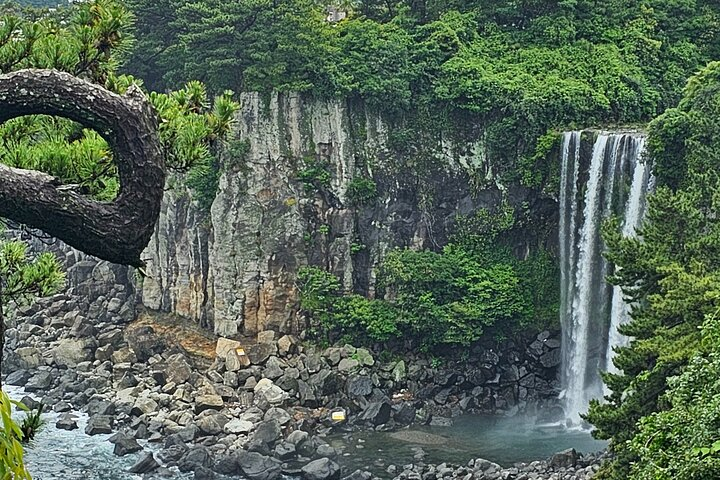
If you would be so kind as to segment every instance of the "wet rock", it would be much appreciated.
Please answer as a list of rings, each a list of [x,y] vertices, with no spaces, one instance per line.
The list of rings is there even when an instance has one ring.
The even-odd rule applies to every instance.
[[[543,366],[547,368],[556,367],[560,365],[562,360],[561,351],[560,349],[553,349],[546,353],[540,357],[540,361]]]
[[[178,462],[178,467],[181,472],[188,472],[196,470],[197,467],[210,467],[212,459],[209,450],[205,447],[199,445],[188,450]]]
[[[79,428],[76,419],[72,416],[68,414],[64,414],[59,417],[55,425],[57,429],[66,430],[74,430]]]
[[[281,468],[279,462],[267,456],[254,452],[247,452],[241,451],[236,457],[238,466],[247,477],[251,480],[274,480],[280,477],[281,473]]]
[[[304,466],[302,469],[303,478],[310,480],[335,480],[340,478],[340,469],[339,465],[328,458],[323,458],[313,461]]]
[[[146,452],[141,455],[140,459],[129,469],[129,473],[139,474],[143,474],[151,472],[157,469],[159,465],[151,452]]]
[[[26,370],[18,370],[9,374],[6,379],[5,382],[6,385],[17,386],[22,386],[26,385],[32,374]]]
[[[373,402],[368,405],[363,412],[361,418],[363,421],[368,422],[376,426],[387,423],[389,421],[392,410],[390,403],[384,402]]]
[[[112,433],[112,428],[114,421],[113,417],[106,415],[94,415],[89,418],[85,431],[86,435],[107,434]]]
[[[197,466],[194,471],[193,480],[214,480],[216,477],[215,473],[211,469],[204,466]]]
[[[25,386],[25,390],[28,392],[33,392],[45,390],[49,388],[52,385],[53,377],[50,373],[45,371],[42,371],[37,373],[30,378],[28,382]]]
[[[113,440],[114,447],[113,453],[118,456],[122,456],[140,451],[143,449],[139,444],[136,439],[127,435],[123,433],[118,433]]]
[[[353,396],[364,396],[368,395],[372,392],[373,388],[373,384],[372,379],[368,376],[364,376],[354,375],[347,379],[346,387],[348,395]]]

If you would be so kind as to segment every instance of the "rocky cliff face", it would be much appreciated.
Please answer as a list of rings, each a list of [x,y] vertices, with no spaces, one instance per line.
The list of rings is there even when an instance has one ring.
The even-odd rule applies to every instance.
[[[168,191],[154,238],[145,253],[150,276],[141,284],[142,301],[147,307],[186,316],[224,336],[252,335],[265,329],[296,333],[303,323],[298,313],[298,291],[295,280],[298,269],[309,264],[325,267],[340,277],[346,289],[373,296],[376,268],[388,250],[395,247],[438,248],[445,244],[455,216],[498,204],[503,196],[515,204],[531,200],[529,192],[516,188],[505,188],[495,179],[492,166],[486,162],[481,129],[468,128],[464,138],[449,140],[440,132],[413,133],[400,122],[392,122],[365,111],[364,107],[339,101],[310,100],[298,95],[275,95],[267,99],[255,94],[244,94],[236,128],[237,137],[248,144],[245,156],[224,154],[219,189],[209,214],[199,213],[182,185]],[[358,196],[358,186],[375,185],[376,195],[366,188]]]

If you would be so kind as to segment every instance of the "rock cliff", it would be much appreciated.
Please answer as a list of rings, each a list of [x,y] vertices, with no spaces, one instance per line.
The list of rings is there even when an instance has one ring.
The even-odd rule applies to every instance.
[[[504,197],[514,204],[537,202],[532,193],[517,187],[504,187],[486,159],[480,127],[470,126],[450,140],[441,132],[417,132],[398,120],[392,121],[367,111],[363,106],[339,100],[321,101],[294,94],[257,95],[243,94],[235,134],[247,147],[243,156],[228,151],[222,156],[219,188],[209,213],[200,212],[178,181],[167,191],[156,233],[144,255],[150,275],[139,288],[144,306],[185,316],[225,337],[252,335],[269,328],[281,332],[299,332],[303,319],[299,317],[296,273],[303,265],[320,265],[337,274],[347,290],[374,296],[376,268],[388,250],[395,247],[438,248],[445,244],[455,216],[498,204]]]

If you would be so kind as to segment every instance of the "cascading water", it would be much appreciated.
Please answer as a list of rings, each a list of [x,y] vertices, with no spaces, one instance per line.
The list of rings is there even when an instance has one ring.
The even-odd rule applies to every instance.
[[[597,133],[588,164],[583,155],[589,145],[584,143],[594,132],[567,132],[563,137],[560,203],[561,320],[563,335],[562,350],[563,360],[562,377],[564,409],[567,418],[572,424],[581,425],[580,414],[587,410],[590,399],[602,397],[604,391],[599,372],[613,368],[614,347],[625,344],[627,340],[617,332],[617,327],[628,320],[629,306],[624,302],[620,288],[610,288],[605,279],[612,269],[602,256],[603,245],[600,230],[603,220],[614,214],[623,219],[622,230],[625,235],[633,235],[644,217],[646,194],[652,186],[651,170],[642,159],[646,137],[639,133]]]

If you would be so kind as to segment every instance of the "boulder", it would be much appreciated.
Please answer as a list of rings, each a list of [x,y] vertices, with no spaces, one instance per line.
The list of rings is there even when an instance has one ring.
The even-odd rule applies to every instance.
[[[301,469],[304,479],[311,480],[336,480],[340,479],[341,470],[338,464],[328,458],[320,458],[309,463]]]
[[[267,444],[271,444],[281,438],[281,425],[275,420],[268,420],[260,423],[256,428],[253,437],[254,440],[258,440]]]
[[[247,354],[243,351],[239,354],[237,350],[232,350],[227,353],[225,360],[225,367],[228,372],[236,372],[245,368],[249,367],[251,363],[249,358]]]
[[[272,420],[277,421],[279,425],[284,425],[288,423],[292,418],[290,414],[286,410],[276,407],[272,407],[267,411],[263,417],[265,421]]]
[[[366,422],[368,422],[376,426],[387,423],[390,418],[392,410],[391,405],[385,401],[380,402],[373,402],[369,404],[362,413],[361,419]]]
[[[206,410],[212,409],[213,410],[221,410],[224,406],[224,402],[222,398],[218,395],[201,395],[196,398],[195,403],[195,412],[200,413]]]
[[[205,447],[199,446],[189,449],[178,462],[178,467],[181,472],[188,472],[193,471],[198,467],[210,467],[212,460],[209,450]]]
[[[217,340],[216,347],[216,357],[225,360],[229,352],[233,351],[233,353],[236,349],[241,347],[241,342],[222,337]]]
[[[65,415],[60,415],[55,425],[57,429],[66,430],[74,430],[79,428],[76,420],[73,416],[68,414],[63,414]]]
[[[25,386],[30,378],[31,378],[32,374],[26,370],[22,369],[23,370],[17,370],[11,373],[6,377],[5,384],[13,386]]]
[[[151,452],[146,452],[141,455],[140,459],[129,469],[129,473],[140,474],[144,474],[153,471],[159,467],[159,465]]]
[[[157,411],[158,407],[158,403],[152,399],[146,396],[137,398],[131,411],[131,415],[138,416]]]
[[[40,371],[31,377],[27,384],[25,386],[25,391],[30,392],[40,391],[48,389],[51,385],[53,380],[53,376],[48,372],[44,371]]]
[[[94,359],[94,351],[96,344],[94,340],[90,338],[72,339],[61,339],[59,343],[52,351],[54,362],[59,366],[68,368],[72,368],[76,367],[78,363]]]
[[[296,337],[288,335],[284,335],[277,342],[279,354],[282,356],[286,356],[295,352],[299,343],[298,339]]]
[[[267,402],[273,405],[281,404],[287,397],[287,393],[282,390],[281,388],[276,385],[269,379],[263,378],[254,386],[254,392],[257,394],[263,395]]]
[[[550,462],[550,466],[554,468],[567,468],[576,466],[578,457],[576,450],[571,448],[555,454],[551,457]]]
[[[181,354],[177,354],[170,357],[167,362],[166,378],[167,382],[171,382],[180,385],[188,381],[192,374],[192,369],[186,358]]]
[[[114,450],[113,452],[115,455],[122,456],[140,451],[143,449],[139,444],[136,439],[127,435],[123,433],[118,433],[113,440],[114,446]]]
[[[340,372],[346,373],[354,371],[359,367],[360,363],[356,359],[350,358],[343,358],[339,363],[337,367]]]
[[[107,434],[112,433],[112,428],[114,421],[113,417],[109,415],[94,415],[89,418],[85,431],[86,435]]]
[[[372,392],[373,388],[373,384],[372,379],[368,376],[354,375],[349,377],[347,381],[346,387],[348,395],[353,396],[364,396],[368,395]]]
[[[252,345],[245,350],[250,361],[254,365],[260,365],[264,363],[271,356],[277,354],[277,347],[275,343],[257,343],[259,344]]]
[[[357,360],[360,365],[365,366],[372,366],[376,363],[369,351],[363,348],[358,348],[354,354],[353,357]]]
[[[254,424],[252,422],[240,419],[234,419],[226,423],[224,427],[224,432],[232,434],[246,434],[250,432],[254,428]]]
[[[280,477],[281,473],[281,466],[277,461],[267,456],[254,452],[241,451],[236,457],[239,468],[250,480],[274,480]]]

